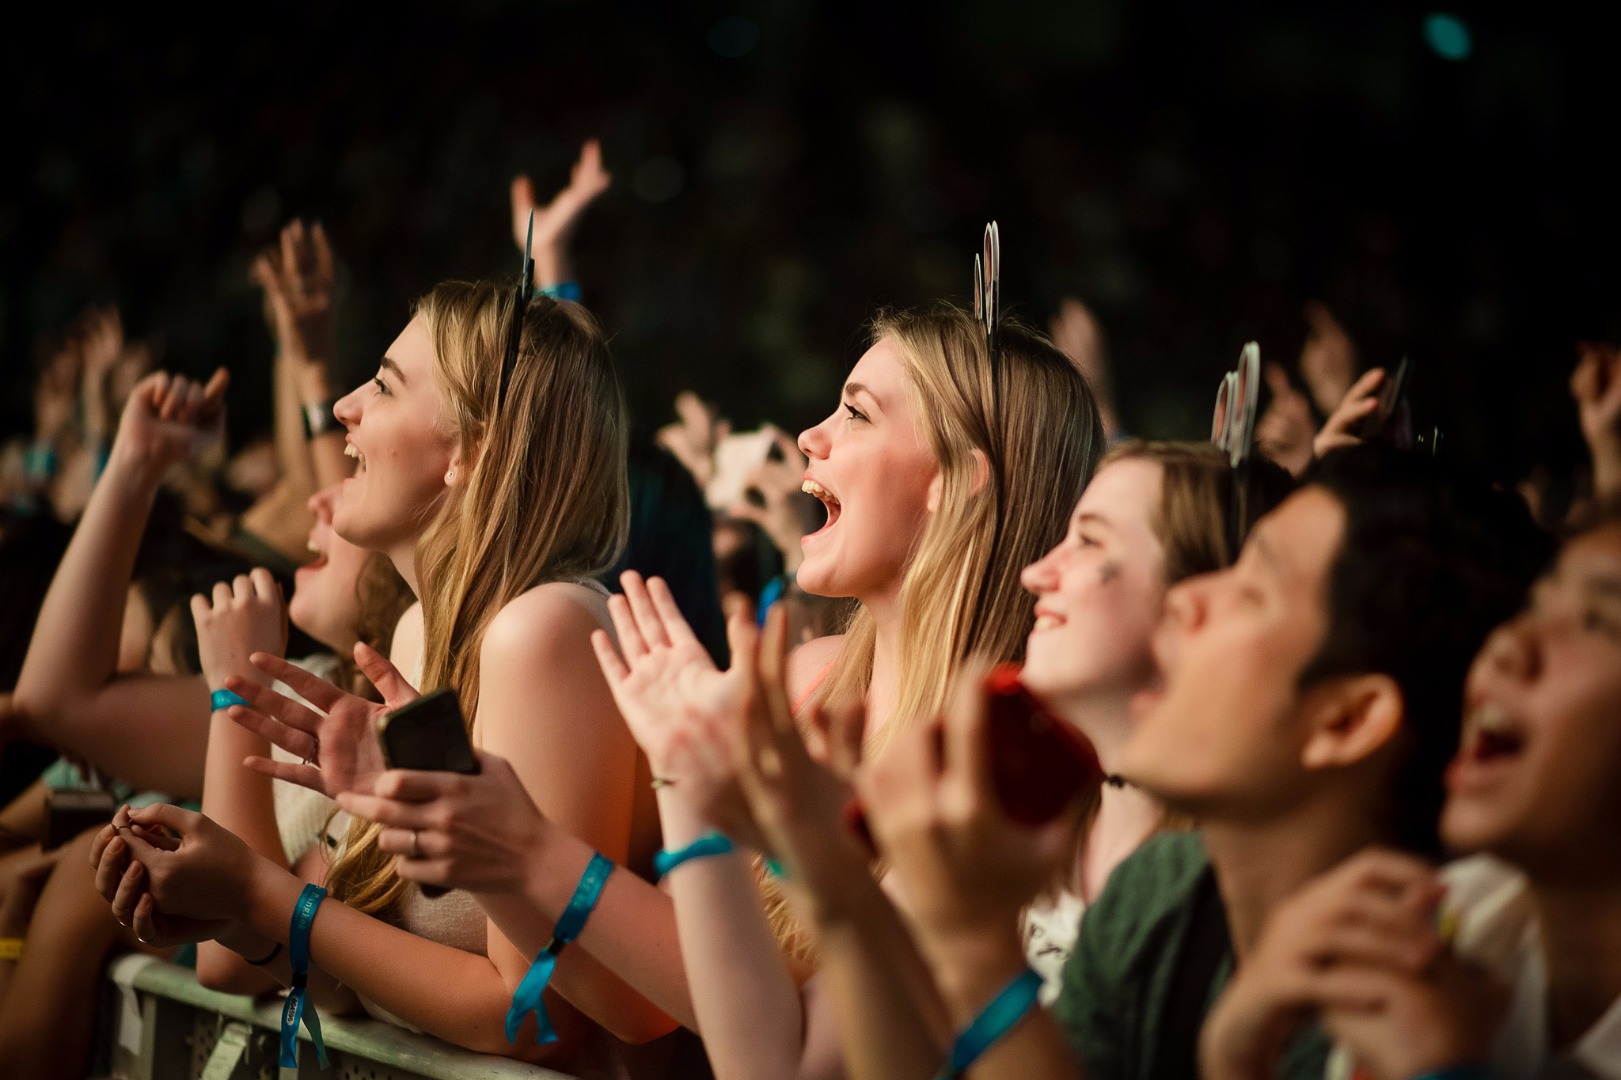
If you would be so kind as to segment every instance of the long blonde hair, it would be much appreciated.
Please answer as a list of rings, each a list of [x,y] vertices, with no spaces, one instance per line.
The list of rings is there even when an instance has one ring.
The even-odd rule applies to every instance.
[[[491,283],[446,282],[437,286],[415,306],[433,341],[446,433],[460,444],[465,482],[449,489],[418,543],[416,555],[424,621],[423,691],[447,687],[455,690],[470,728],[478,711],[481,642],[492,619],[509,602],[542,582],[595,579],[613,568],[628,532],[627,425],[623,400],[604,334],[589,312],[577,305],[536,296],[524,312],[518,359],[497,412],[497,383],[513,313],[512,289]],[[353,908],[384,916],[396,911],[408,885],[393,872],[392,857],[377,849],[378,826],[357,820],[328,876],[332,894]]]
[[[924,312],[880,312],[871,323],[872,339],[896,342],[906,365],[911,405],[941,471],[941,497],[915,543],[901,586],[902,632],[900,689],[886,733],[898,733],[910,722],[939,715],[952,672],[971,654],[1004,661],[1020,658],[1033,621],[1033,598],[1020,586],[1020,571],[1047,551],[1065,533],[1069,514],[1105,448],[1096,401],[1077,367],[1038,332],[1004,318],[999,335],[1000,371],[994,378],[983,332],[971,315],[950,305]],[[865,698],[871,680],[876,630],[871,614],[858,609],[851,618],[843,645],[815,698],[832,704]],[[880,750],[890,736],[881,733],[869,752]],[[983,472],[973,451],[983,453],[990,475]]]

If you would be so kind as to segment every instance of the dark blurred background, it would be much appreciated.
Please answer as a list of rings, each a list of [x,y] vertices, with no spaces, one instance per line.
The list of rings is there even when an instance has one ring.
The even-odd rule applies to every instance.
[[[117,302],[131,335],[161,335],[166,365],[195,372],[231,365],[234,440],[269,425],[269,340],[246,271],[250,257],[292,215],[323,220],[344,264],[340,363],[345,384],[361,380],[406,320],[411,300],[442,277],[516,276],[506,186],[515,172],[531,172],[542,199],[562,183],[583,138],[600,135],[615,183],[581,228],[577,261],[589,302],[609,326],[639,422],[664,423],[677,389],[696,388],[745,426],[767,417],[794,428],[827,413],[876,306],[965,298],[983,222],[1002,222],[1005,302],[1038,324],[1070,293],[1090,304],[1107,332],[1126,428],[1144,434],[1205,436],[1216,382],[1248,338],[1292,365],[1304,338],[1303,301],[1323,298],[1373,364],[1413,356],[1419,417],[1507,475],[1576,460],[1580,446],[1565,385],[1579,337],[1617,336],[1619,281],[1612,60],[1608,29],[1555,6],[1289,6],[1110,0],[887,2],[525,3],[472,0],[449,10],[400,3],[365,16],[327,4],[262,5],[169,22],[153,8],[104,15],[68,6],[34,9],[3,44],[9,166],[0,179],[0,437],[27,427],[37,344],[91,302]]]

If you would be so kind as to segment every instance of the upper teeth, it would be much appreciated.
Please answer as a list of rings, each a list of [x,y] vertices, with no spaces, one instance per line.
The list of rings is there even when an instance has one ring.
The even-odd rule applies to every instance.
[[[1504,734],[1511,733],[1513,726],[1511,718],[1500,706],[1488,703],[1477,707],[1470,718],[1473,725],[1477,730],[1494,734]]]
[[[320,554],[321,550],[317,543],[312,539],[307,541],[307,549],[313,553]]]
[[[344,450],[345,456],[359,460],[363,460],[363,456],[356,446],[351,443],[346,443]]]
[[[815,497],[823,500],[831,498],[831,493],[815,481],[807,479],[802,484],[802,491]]]

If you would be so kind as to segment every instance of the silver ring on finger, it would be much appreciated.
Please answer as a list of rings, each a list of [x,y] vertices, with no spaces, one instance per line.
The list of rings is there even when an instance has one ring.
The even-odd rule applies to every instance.
[[[411,845],[409,857],[413,859],[417,859],[421,858],[421,852],[419,844],[419,834],[417,829],[410,830],[411,836]]]

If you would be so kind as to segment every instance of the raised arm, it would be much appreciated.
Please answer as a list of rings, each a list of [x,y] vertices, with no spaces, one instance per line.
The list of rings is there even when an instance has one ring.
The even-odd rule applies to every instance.
[[[221,429],[226,374],[222,368],[206,386],[160,372],[140,381],[127,403],[102,481],[98,484],[47,592],[12,699],[25,732],[139,787],[186,795],[200,792],[203,772],[208,689],[200,679],[184,677],[120,676],[116,670],[121,620],[137,551],[163,472]]]
[[[1019,914],[1073,855],[1079,805],[1049,824],[1033,829],[1014,824],[1002,811],[990,780],[985,704],[977,671],[959,674],[939,751],[934,746],[935,731],[921,729],[906,733],[889,748],[881,762],[862,776],[860,787],[881,852],[891,861],[908,904],[909,918],[955,1031],[962,1031],[1000,991],[1028,968],[1018,932]],[[976,1080],[1079,1079],[1081,1071],[1053,1018],[1037,1007],[1020,1020],[980,1058],[969,1074]],[[864,1045],[849,1044],[853,1073],[866,1076],[901,1075],[882,1071],[895,1053],[871,1030]]]
[[[243,674],[269,682],[269,677],[251,667],[248,658],[257,651],[284,652],[287,635],[286,605],[277,584],[263,568],[216,585],[210,598],[194,595],[191,604],[204,676],[210,686],[222,687],[228,674]],[[229,721],[224,710],[211,711],[202,804],[204,813],[242,839],[258,854],[287,869],[287,864],[276,819],[270,779],[243,766],[245,757],[269,754],[268,741]],[[272,977],[249,964],[238,954],[210,940],[199,944],[197,963],[198,980],[210,988],[239,993],[266,993],[279,985]]]
[[[517,176],[511,184],[511,203],[515,243],[523,250],[527,238],[531,210],[534,224],[534,285],[542,290],[577,281],[571,255],[572,238],[587,207],[611,185],[611,175],[604,169],[599,141],[592,139],[583,144],[580,156],[572,168],[569,183],[546,205],[536,205],[534,186],[528,175]]]

